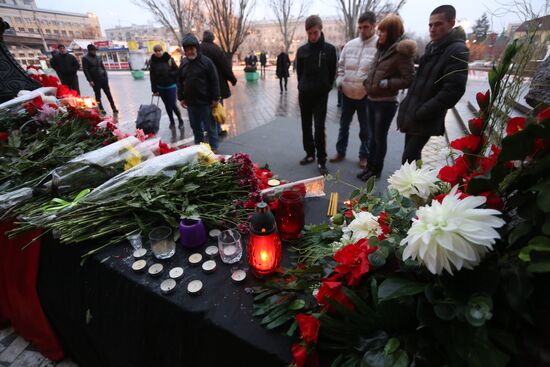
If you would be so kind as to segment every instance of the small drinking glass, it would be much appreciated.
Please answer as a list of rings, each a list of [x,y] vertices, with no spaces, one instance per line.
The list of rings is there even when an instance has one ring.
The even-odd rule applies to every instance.
[[[134,250],[137,250],[143,247],[141,235],[139,233],[137,234],[131,235],[127,237],[127,238]]]
[[[238,231],[233,229],[222,231],[218,237],[219,254],[222,261],[227,264],[232,264],[237,262],[241,260],[242,256],[243,249],[242,248],[241,237]]]
[[[175,253],[176,244],[173,239],[172,228],[165,226],[155,228],[149,233],[149,237],[151,245],[151,249],[154,255],[158,259],[166,259],[172,257]]]

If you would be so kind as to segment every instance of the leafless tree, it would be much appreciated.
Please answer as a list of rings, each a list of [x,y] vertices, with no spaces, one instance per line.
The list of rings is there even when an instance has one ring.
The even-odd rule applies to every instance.
[[[341,19],[344,24],[347,39],[356,38],[357,20],[362,13],[366,11],[371,11],[379,14],[392,13],[397,13],[407,1],[405,0],[399,0],[395,1],[387,0],[336,0],[340,11],[340,15]]]
[[[288,52],[294,36],[297,26],[303,18],[309,6],[304,0],[269,0],[269,6],[274,14],[281,33],[283,37],[285,52]]]
[[[209,15],[209,22],[215,33],[222,49],[230,59],[248,35],[250,26],[250,16],[255,4],[255,0],[205,0]]]
[[[519,20],[526,21],[549,14],[550,6],[550,1],[548,0],[541,1],[539,8],[536,8],[535,2],[527,0],[513,0],[509,1],[495,1],[499,6],[495,9],[488,9],[488,13],[495,17],[500,18],[507,14],[512,13],[516,14]]]
[[[202,25],[205,21],[205,16],[203,13],[200,0],[134,0],[135,4],[149,11],[160,24],[172,33],[180,45],[185,35],[192,31],[195,28]]]

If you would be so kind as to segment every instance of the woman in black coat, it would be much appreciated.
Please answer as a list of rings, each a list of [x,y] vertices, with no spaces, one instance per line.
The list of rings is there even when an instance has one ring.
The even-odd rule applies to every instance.
[[[289,75],[290,60],[288,54],[282,49],[280,54],[277,56],[276,67],[276,75],[279,79],[280,89],[280,93],[283,94],[283,79],[284,81],[284,90],[287,91],[287,83]]]
[[[152,93],[156,96],[160,96],[165,106],[170,122],[170,128],[175,128],[175,123],[173,115],[175,113],[178,119],[179,127],[183,128],[183,122],[181,114],[177,106],[177,101],[176,97],[177,89],[176,83],[178,71],[178,67],[173,58],[167,52],[163,52],[162,46],[158,45],[154,45],[154,53],[151,57],[150,62],[150,74]]]

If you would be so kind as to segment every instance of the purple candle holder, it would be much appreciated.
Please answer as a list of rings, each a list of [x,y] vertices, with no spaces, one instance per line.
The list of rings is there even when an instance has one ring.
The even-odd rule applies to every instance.
[[[204,224],[201,219],[196,220],[194,219],[184,219],[180,221],[179,229],[180,235],[180,242],[184,247],[189,248],[194,248],[198,247],[202,245],[206,242],[206,232]]]

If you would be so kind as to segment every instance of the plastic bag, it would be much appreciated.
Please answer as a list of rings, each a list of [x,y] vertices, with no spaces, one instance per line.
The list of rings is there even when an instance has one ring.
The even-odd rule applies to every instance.
[[[225,124],[226,120],[226,113],[224,108],[222,104],[221,103],[217,103],[215,107],[212,110],[212,114],[214,118],[218,124]]]

